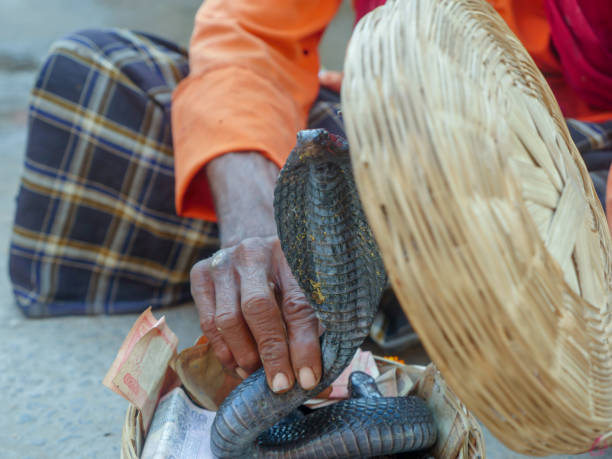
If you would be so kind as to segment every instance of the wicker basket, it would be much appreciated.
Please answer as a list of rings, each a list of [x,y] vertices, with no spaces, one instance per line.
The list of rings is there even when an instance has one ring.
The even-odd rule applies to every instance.
[[[144,444],[144,433],[142,427],[141,418],[139,410],[130,404],[127,411],[122,431],[121,448],[121,459],[137,459],[140,457]]]
[[[425,399],[432,410],[437,424],[439,440],[432,451],[437,459],[485,459],[485,447],[483,434],[479,424],[472,414],[466,410],[459,400],[446,385],[442,377],[432,364],[427,367],[404,366],[413,376],[419,378],[410,392]],[[121,459],[139,459],[144,443],[140,412],[130,404],[127,411],[122,436]],[[381,364],[378,358],[379,369]]]
[[[399,300],[426,349],[455,393],[506,446],[521,453],[540,455],[583,452],[612,430],[612,314],[610,304],[610,238],[606,221],[584,165],[572,141],[550,89],[523,47],[495,11],[484,0],[391,0],[358,23],[347,52],[342,96],[343,110],[360,195]]]

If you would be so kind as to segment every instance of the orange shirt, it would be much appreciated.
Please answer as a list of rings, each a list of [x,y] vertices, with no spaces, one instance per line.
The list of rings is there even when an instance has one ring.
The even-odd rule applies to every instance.
[[[258,151],[281,168],[294,145],[296,132],[305,128],[308,112],[317,94],[319,61],[317,48],[322,34],[340,6],[341,0],[206,0],[198,11],[190,46],[190,75],[182,81],[173,96],[172,121],[175,157],[176,207],[180,215],[215,221],[213,200],[203,167],[213,159],[228,152]],[[550,47],[550,32],[542,0],[489,0],[521,40],[551,84],[566,116],[581,117],[596,116],[563,81],[558,62]]]

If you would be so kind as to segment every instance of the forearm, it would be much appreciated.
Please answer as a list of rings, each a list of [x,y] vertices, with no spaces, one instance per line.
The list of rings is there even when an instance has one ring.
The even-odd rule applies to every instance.
[[[227,153],[211,161],[206,167],[206,172],[210,188],[212,192],[220,231],[221,247],[234,246],[246,238],[271,236],[276,234],[273,209],[273,192],[279,169],[276,165],[257,152]]]
[[[321,375],[321,364],[317,319],[294,278],[282,252],[276,233],[273,208],[273,192],[279,168],[259,153],[244,152],[226,154],[211,161],[205,170],[212,194],[219,226],[222,249],[213,256],[196,264],[191,271],[191,289],[198,312],[202,329],[210,341],[220,362],[228,369],[234,369],[241,376],[251,373],[263,363],[269,387],[275,392],[283,392],[292,387],[297,377],[303,388],[310,389],[317,385]]]
[[[306,2],[302,0],[206,0],[198,13],[189,51],[190,72],[173,93],[172,118],[176,187],[176,208],[179,215],[206,220],[214,220],[213,201],[207,181],[200,172],[204,166],[223,152],[256,150],[278,165],[283,164],[295,143],[295,133],[305,127],[309,109],[318,92],[317,73],[319,69],[318,48],[319,40],[342,0],[315,0]]]

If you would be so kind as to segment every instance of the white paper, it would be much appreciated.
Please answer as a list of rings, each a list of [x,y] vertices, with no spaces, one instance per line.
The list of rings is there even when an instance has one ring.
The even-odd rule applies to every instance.
[[[181,388],[175,388],[161,399],[155,412],[144,446],[141,459],[150,459],[185,458],[202,459],[214,459],[210,446],[211,427],[216,413],[200,408],[192,402]]]

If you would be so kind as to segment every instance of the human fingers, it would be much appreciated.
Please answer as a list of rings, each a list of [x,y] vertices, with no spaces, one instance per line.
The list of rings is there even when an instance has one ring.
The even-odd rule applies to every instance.
[[[218,359],[224,367],[231,369],[236,367],[237,365],[229,348],[215,325],[215,321],[216,303],[214,286],[210,271],[211,267],[211,258],[196,263],[192,268],[190,272],[190,277],[191,293],[197,309],[200,323],[201,330],[210,342],[214,352]]]
[[[319,338],[319,322],[315,314],[294,277],[280,248],[276,252],[278,272],[281,294],[281,309],[287,329],[288,341],[292,365],[296,376],[301,387],[307,390],[314,388],[318,383],[322,374],[321,361],[321,352]]]
[[[334,71],[326,70],[321,70],[319,73],[319,81],[321,85],[330,89],[336,92],[340,92],[343,78],[343,72]]]
[[[226,259],[214,265],[211,270],[215,291],[216,310],[214,320],[216,329],[222,336],[224,341],[229,348],[238,367],[236,371],[243,378],[257,369],[261,365],[255,341],[243,316],[240,304],[240,289],[238,276],[235,270],[235,265],[233,259],[233,250],[227,250]]]
[[[253,239],[244,241],[237,249],[237,255],[240,261],[237,265],[237,270],[240,277],[240,289],[241,307],[243,315],[255,340],[264,369],[269,387],[275,392],[284,392],[290,389],[294,383],[294,375],[291,366],[286,334],[282,315],[275,298],[274,291],[269,284],[272,279],[271,264],[272,260],[269,241],[257,240]]]

